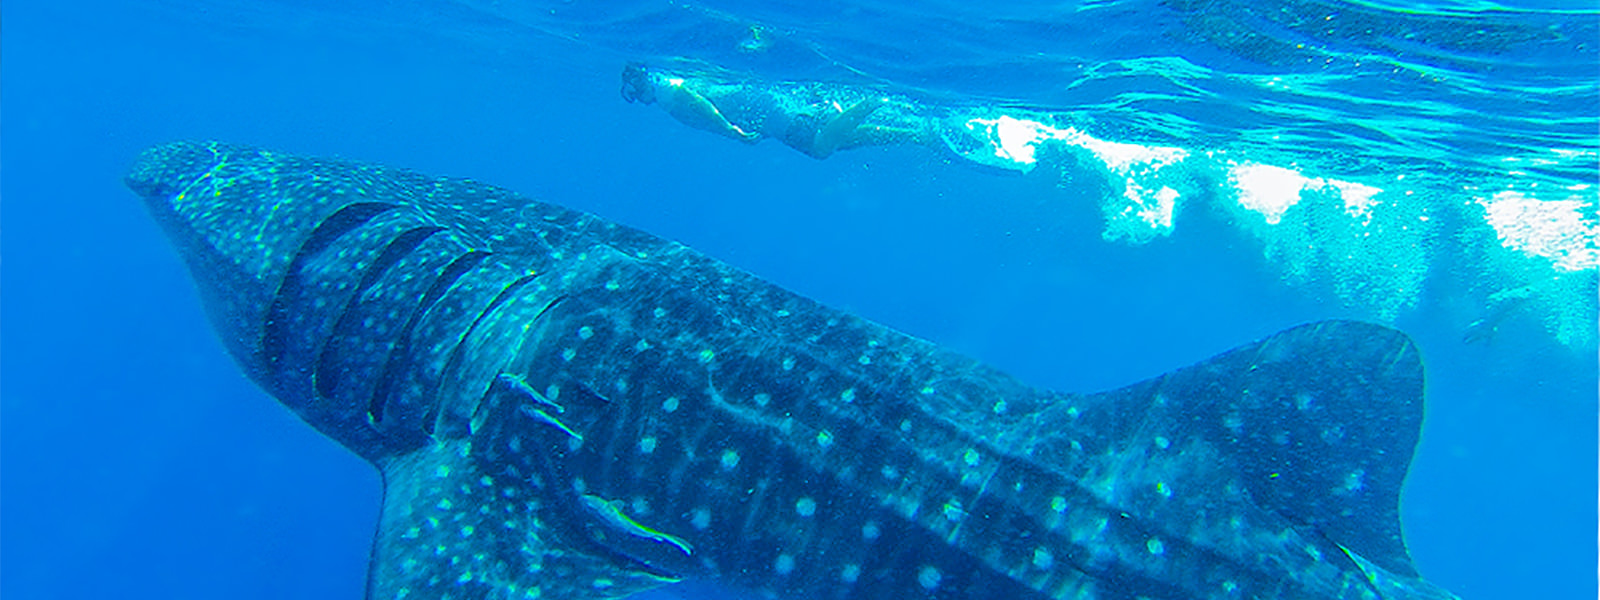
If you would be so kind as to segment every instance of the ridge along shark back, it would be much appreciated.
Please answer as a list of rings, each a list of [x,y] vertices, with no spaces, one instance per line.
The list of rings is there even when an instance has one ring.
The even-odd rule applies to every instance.
[[[311,425],[377,466],[386,486],[367,587],[370,599],[521,598],[588,600],[618,598],[687,578],[710,580],[763,597],[806,599],[1454,598],[1417,575],[1402,541],[1397,500],[1421,424],[1423,377],[1418,351],[1402,333],[1358,322],[1326,322],[1301,326],[1160,377],[1101,394],[1068,394],[1035,389],[978,362],[796,295],[670,241],[485,184],[354,162],[303,158],[229,144],[180,142],[147,149],[125,179],[163,226],[191,270],[215,328],[244,373]]]

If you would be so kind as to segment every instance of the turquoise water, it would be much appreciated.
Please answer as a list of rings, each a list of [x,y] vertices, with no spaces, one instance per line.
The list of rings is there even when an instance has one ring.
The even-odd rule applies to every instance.
[[[481,179],[673,237],[784,286],[998,365],[1032,383],[1073,390],[1105,389],[1163,372],[1307,320],[1345,316],[1391,323],[1417,338],[1429,367],[1428,418],[1401,509],[1409,545],[1423,575],[1466,598],[1595,597],[1595,210],[1598,14],[1539,5],[1195,2],[1017,3],[991,10],[960,3],[548,3],[508,9],[503,3],[6,2],[3,15],[3,288],[2,592],[15,597],[358,597],[379,496],[375,473],[301,424],[240,378],[203,321],[185,272],[118,178],[139,148],[178,138],[217,138],[318,155],[338,155]],[[954,126],[995,123],[958,148],[906,145],[848,150],[818,162],[771,141],[749,146],[685,127],[662,112],[618,98],[618,73],[628,60],[773,90],[814,83],[904,98]],[[1108,160],[1107,147],[1182,151],[1160,167]],[[1127,208],[1160,208],[1159,189],[1176,192],[1166,219],[1116,219]],[[657,597],[717,595],[698,589],[661,592]]]
[[[965,5],[823,4],[803,9],[639,5],[633,12],[579,7],[518,11],[487,3],[476,9],[524,29],[573,39],[706,78],[775,87],[816,80],[896,95],[959,122],[995,124],[1001,117],[1048,128],[1016,136],[1071,135],[1178,154],[1182,158],[1127,166],[1082,141],[1037,145],[1037,152],[1055,152],[1062,201],[1105,178],[1105,237],[1140,242],[1167,235],[1186,219],[1172,213],[1211,208],[1256,239],[1284,276],[1375,318],[1392,321],[1404,312],[1447,305],[1464,330],[1515,298],[1528,326],[1544,328],[1561,343],[1582,350],[1594,348],[1595,270],[1600,263],[1593,179],[1599,162],[1594,132],[1596,25],[1593,13],[1475,6],[1391,6],[1318,2],[1179,2],[1020,5],[998,10]],[[988,143],[957,158],[1000,169],[1030,170],[1035,157],[995,156],[1005,133],[990,131]],[[1118,222],[1118,213],[1147,211],[1163,186],[1178,193],[1159,224]]]

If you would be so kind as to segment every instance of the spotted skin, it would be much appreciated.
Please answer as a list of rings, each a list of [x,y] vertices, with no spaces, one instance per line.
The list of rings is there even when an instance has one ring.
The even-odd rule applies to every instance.
[[[1254,598],[1451,598],[1416,575],[1400,536],[1396,501],[1420,428],[1422,372],[1416,349],[1398,332],[1361,323],[1329,322],[1304,326],[1149,381],[1094,395],[1035,389],[968,358],[802,298],[670,241],[487,185],[355,162],[303,158],[227,144],[179,142],[146,150],[127,177],[189,264],[214,325],[244,372],[307,422],[376,465],[384,474],[385,496],[367,592],[372,599],[546,598],[560,600],[619,598],[688,578],[715,580],[760,597],[833,600],[920,598],[960,600]]]

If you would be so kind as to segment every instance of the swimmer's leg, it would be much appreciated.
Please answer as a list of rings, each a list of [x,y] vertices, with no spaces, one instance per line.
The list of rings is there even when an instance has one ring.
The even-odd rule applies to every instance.
[[[905,144],[928,144],[928,140],[937,138],[925,129],[916,129],[904,127],[884,126],[874,126],[859,127],[852,137],[839,145],[837,149],[841,150],[865,146]]]
[[[829,119],[817,133],[813,141],[811,155],[821,158],[829,155],[837,149],[866,145],[858,139],[858,129],[873,113],[887,104],[889,100],[879,97],[862,100]]]

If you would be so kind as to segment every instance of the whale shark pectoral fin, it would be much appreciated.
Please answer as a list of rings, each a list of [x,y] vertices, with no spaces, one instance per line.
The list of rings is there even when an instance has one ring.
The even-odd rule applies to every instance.
[[[536,598],[560,600],[614,600],[673,583],[675,579],[629,567],[589,544],[547,527],[559,517],[541,499],[538,484],[526,477],[494,476],[494,462],[466,440],[450,440],[389,459],[382,466],[385,483],[384,500],[370,566],[367,597],[372,599],[503,598]]]

